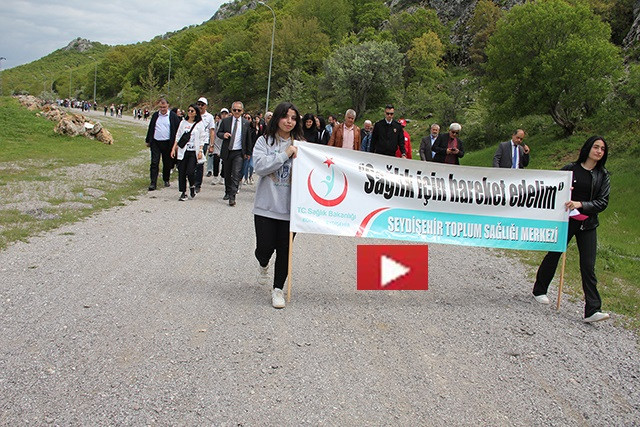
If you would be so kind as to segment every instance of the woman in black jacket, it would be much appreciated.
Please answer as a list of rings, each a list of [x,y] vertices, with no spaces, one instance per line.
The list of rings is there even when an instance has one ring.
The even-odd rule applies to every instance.
[[[316,126],[315,117],[312,113],[308,113],[304,115],[302,120],[304,141],[313,143],[317,143],[318,135]]]
[[[568,243],[575,234],[580,258],[580,268],[585,299],[585,312],[584,321],[588,323],[609,319],[609,314],[601,312],[601,299],[597,289],[597,279],[595,273],[595,263],[597,248],[597,242],[596,229],[599,224],[598,219],[598,213],[606,209],[609,200],[610,186],[609,174],[605,167],[608,151],[606,141],[601,136],[592,136],[586,141],[581,150],[577,161],[561,168],[573,172],[571,200],[565,204],[570,213],[568,232]],[[546,295],[548,287],[555,273],[561,252],[548,252],[538,270],[533,290],[534,299],[543,304],[548,304],[549,300]]]

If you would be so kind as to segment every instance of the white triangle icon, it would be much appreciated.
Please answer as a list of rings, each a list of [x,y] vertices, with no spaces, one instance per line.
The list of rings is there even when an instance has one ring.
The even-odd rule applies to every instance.
[[[395,280],[409,272],[411,269],[386,256],[382,255],[381,258],[381,286],[385,287]]]

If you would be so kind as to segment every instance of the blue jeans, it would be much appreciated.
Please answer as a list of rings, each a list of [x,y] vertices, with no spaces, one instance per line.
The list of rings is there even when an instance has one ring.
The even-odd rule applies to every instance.
[[[243,164],[242,171],[242,175],[245,180],[248,180],[251,176],[252,178],[254,168],[253,167],[253,158],[252,156],[248,159],[244,159]]]

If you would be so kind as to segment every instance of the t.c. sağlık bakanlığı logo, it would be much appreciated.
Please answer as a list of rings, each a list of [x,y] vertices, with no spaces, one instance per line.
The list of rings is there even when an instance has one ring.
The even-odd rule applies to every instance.
[[[326,185],[326,191],[318,191],[325,194],[322,196],[314,190],[314,183],[318,184],[317,180],[312,180],[312,175],[314,174],[315,168],[310,171],[307,182],[309,192],[314,201],[323,206],[330,207],[336,206],[344,200],[347,194],[348,188],[348,183],[346,175],[341,171],[343,180],[340,179],[336,180],[335,172],[336,170],[335,162],[327,157],[323,164],[326,164],[328,169],[329,174],[323,179],[319,183]],[[336,187],[337,181],[342,181],[344,182],[342,190],[338,196],[334,198],[328,198],[339,192]]]

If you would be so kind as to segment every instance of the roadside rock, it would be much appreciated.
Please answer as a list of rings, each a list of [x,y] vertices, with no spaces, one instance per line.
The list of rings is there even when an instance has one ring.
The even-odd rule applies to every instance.
[[[44,101],[31,95],[21,95],[16,97],[22,105],[33,111],[42,110],[37,114],[57,123],[53,131],[59,134],[73,136],[84,136],[90,139],[94,139],[111,146],[114,142],[113,137],[109,131],[103,127],[100,122],[94,123],[82,114],[74,113],[67,113],[54,104],[48,104]]]

